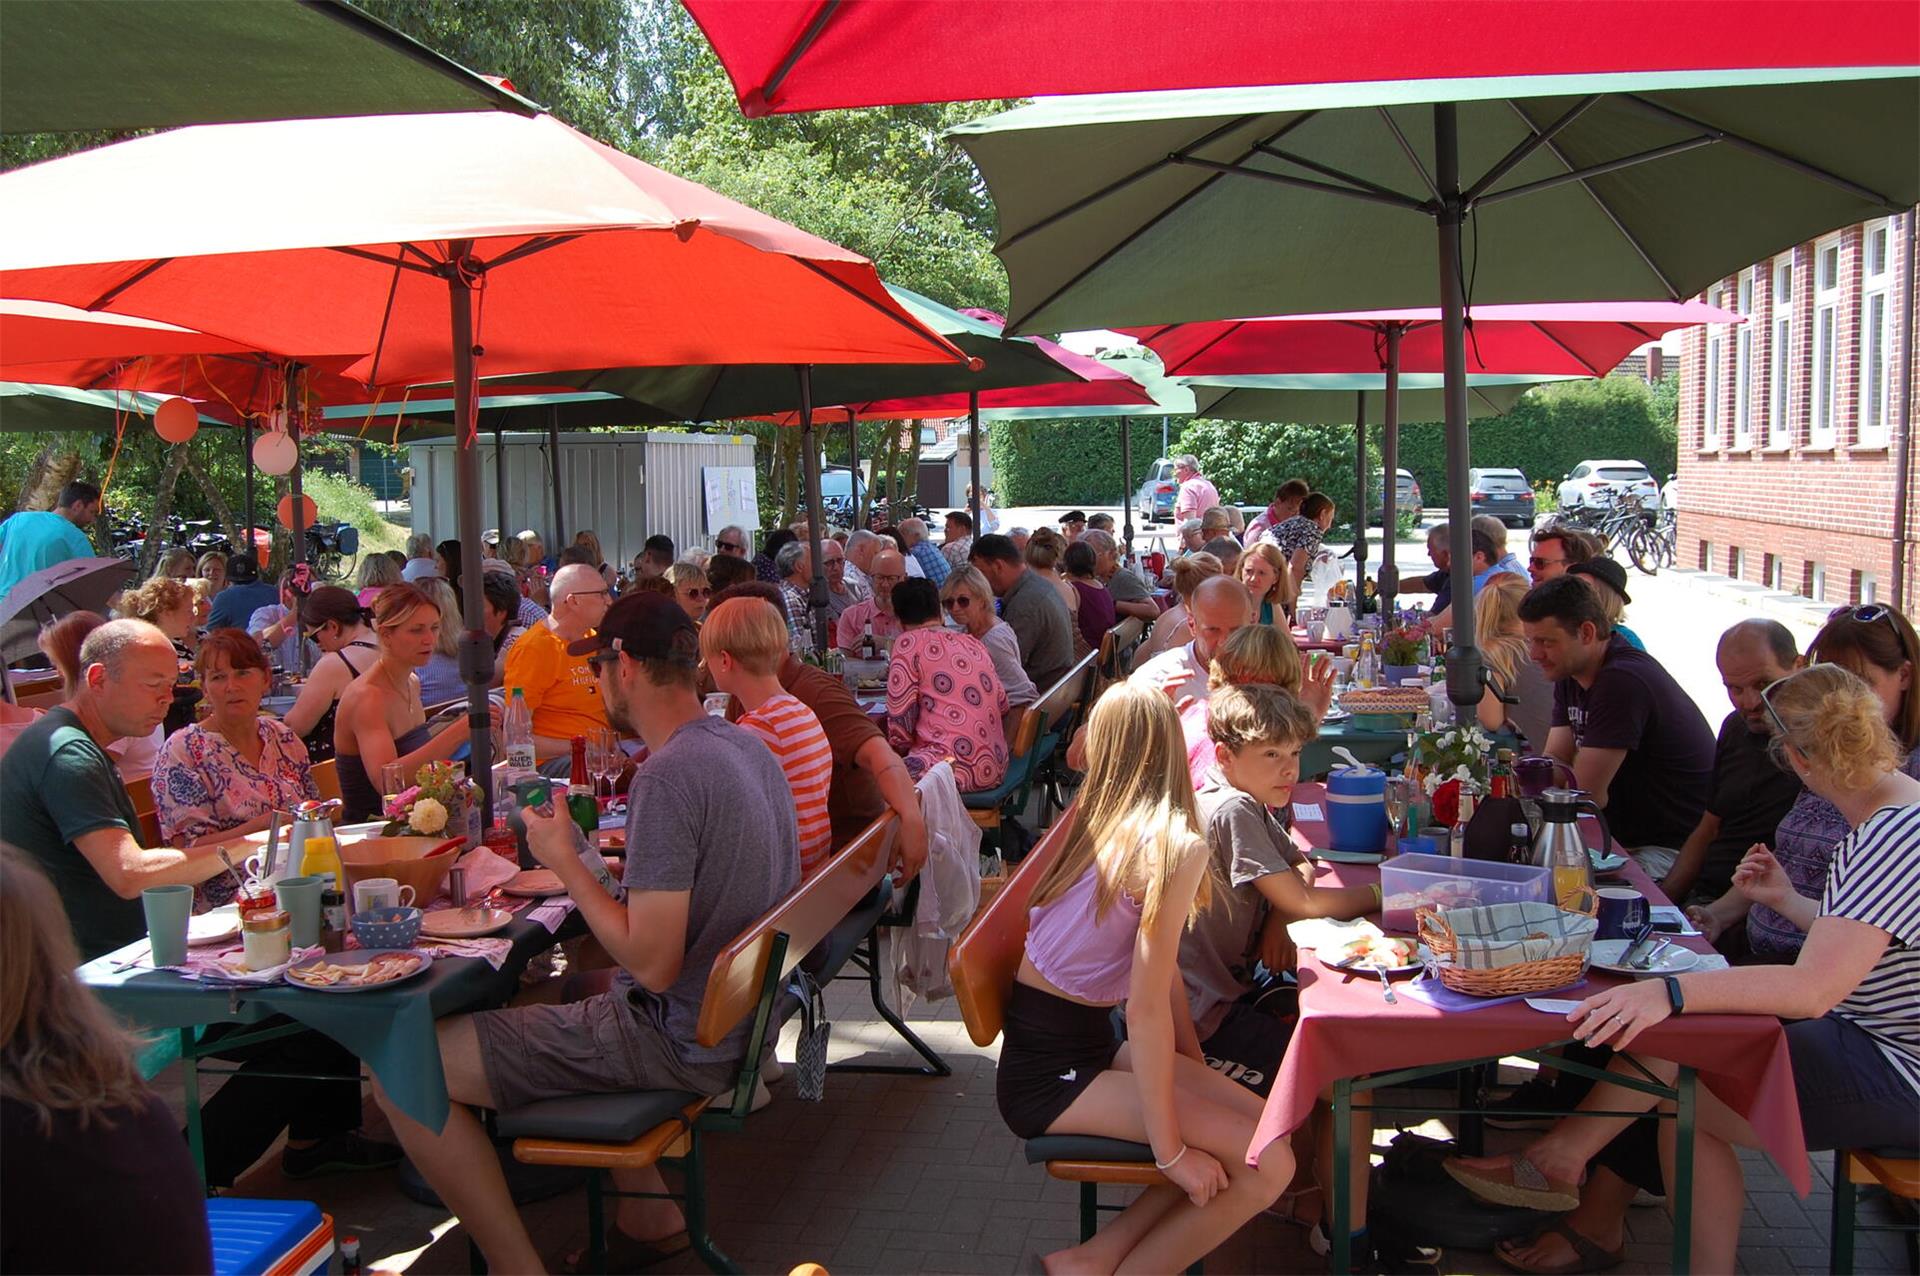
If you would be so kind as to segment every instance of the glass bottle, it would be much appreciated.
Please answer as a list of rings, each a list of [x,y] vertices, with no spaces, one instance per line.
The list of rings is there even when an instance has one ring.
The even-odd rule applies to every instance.
[[[572,757],[567,802],[570,816],[591,843],[599,828],[599,810],[586,760],[586,741],[584,736],[575,735],[571,740]]]
[[[533,727],[530,709],[525,700],[522,688],[516,687],[511,691],[502,720],[502,729],[508,766],[513,771],[532,771],[536,767]]]

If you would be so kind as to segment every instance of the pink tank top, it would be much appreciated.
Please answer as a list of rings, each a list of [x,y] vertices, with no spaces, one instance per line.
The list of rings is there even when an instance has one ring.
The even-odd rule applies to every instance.
[[[1135,944],[1141,919],[1140,905],[1123,890],[1102,919],[1094,914],[1099,869],[1091,864],[1083,876],[1052,902],[1030,909],[1026,954],[1036,968],[1056,989],[1087,1002],[1113,1004],[1127,999]]]

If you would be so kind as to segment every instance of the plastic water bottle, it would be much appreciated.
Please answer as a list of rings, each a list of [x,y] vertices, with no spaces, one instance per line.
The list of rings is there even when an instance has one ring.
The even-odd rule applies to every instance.
[[[536,767],[533,729],[530,710],[525,701],[522,689],[517,687],[512,689],[502,720],[502,728],[508,765],[511,769],[531,771]]]

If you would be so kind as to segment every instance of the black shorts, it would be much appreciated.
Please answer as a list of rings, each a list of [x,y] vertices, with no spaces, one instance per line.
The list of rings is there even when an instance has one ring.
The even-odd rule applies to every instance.
[[[1001,1052],[996,1075],[996,1098],[1003,1118],[1014,1135],[1027,1140],[1044,1134],[1100,1072],[1109,1069],[1120,1045],[1113,1028],[1111,1008],[1077,1003],[1016,981],[1006,1008]]]
[[[1296,1020],[1271,1013],[1244,1000],[1232,1005],[1213,1034],[1201,1044],[1207,1066],[1263,1097],[1268,1096],[1283,1059]]]

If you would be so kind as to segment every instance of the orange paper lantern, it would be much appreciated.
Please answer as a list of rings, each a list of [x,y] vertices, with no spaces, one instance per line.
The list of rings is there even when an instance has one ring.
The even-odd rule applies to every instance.
[[[292,494],[280,498],[277,507],[278,521],[290,530],[293,528],[293,515]],[[302,527],[313,527],[317,518],[317,506],[313,499],[303,493],[301,497]]]
[[[198,413],[192,402],[182,397],[172,397],[159,402],[153,417],[156,434],[165,441],[174,444],[185,444],[193,438],[199,426]]]

